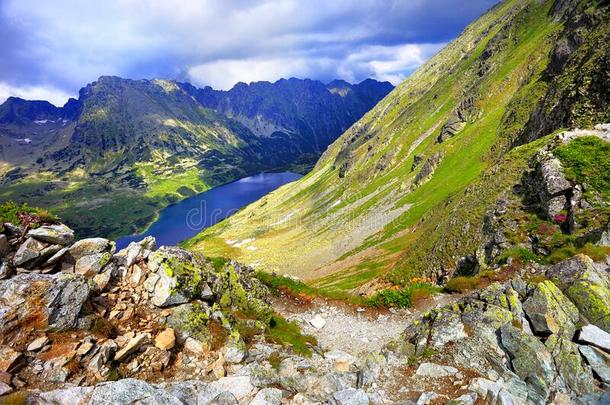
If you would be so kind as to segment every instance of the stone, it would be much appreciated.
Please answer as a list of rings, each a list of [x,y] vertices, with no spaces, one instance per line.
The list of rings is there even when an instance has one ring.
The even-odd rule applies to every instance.
[[[277,405],[281,404],[282,400],[282,391],[276,388],[264,388],[259,391],[254,398],[248,405]]]
[[[13,388],[7,384],[3,382],[0,382],[0,397],[7,394],[11,393],[13,390]]]
[[[0,280],[6,279],[10,277],[12,275],[13,271],[13,270],[9,263],[4,259],[0,259]]]
[[[108,265],[104,271],[98,274],[94,275],[92,279],[93,283],[94,290],[97,292],[101,292],[105,290],[108,286],[112,277],[114,267],[112,265]]]
[[[590,368],[583,362],[577,345],[566,338],[555,335],[551,335],[544,344],[553,357],[556,369],[558,373],[572,390],[577,394],[582,395],[593,392],[594,388],[593,380],[593,376]]]
[[[163,270],[162,270],[151,276],[157,279],[154,285],[154,289],[152,292],[152,296],[150,300],[155,306],[162,307],[172,306],[190,302],[188,298],[178,291],[178,283],[176,279]]]
[[[541,399],[546,400],[550,394],[551,388],[551,384],[555,377],[555,370],[552,357],[545,347],[538,339],[523,332],[510,324],[506,324],[500,330],[500,339],[502,345],[509,355],[511,360],[511,364],[515,374],[525,381]]]
[[[137,259],[141,256],[143,249],[142,244],[135,242],[131,242],[128,246],[120,251],[115,255],[115,259],[118,265],[126,267],[128,269],[136,263]]]
[[[176,405],[183,405],[183,402],[163,389],[161,389],[144,381],[130,378],[126,378],[117,381],[101,383],[96,385],[89,401],[87,405],[109,405],[132,404],[153,404]]]
[[[84,256],[78,259],[76,262],[74,271],[78,274],[81,274],[87,278],[91,278],[100,273],[103,268],[109,263],[112,257],[109,252],[103,252]]]
[[[578,309],[572,303],[551,281],[546,280],[537,284],[531,296],[527,298],[523,304],[523,308],[529,319],[534,332],[542,335],[557,334],[571,338],[575,331],[575,325],[578,321],[579,317]]]
[[[37,240],[32,238],[28,238],[18,249],[13,258],[13,264],[16,266],[20,266],[35,259],[39,257],[41,252],[45,247],[45,245]]]
[[[433,392],[425,392],[420,395],[420,396],[416,402],[416,405],[424,405],[431,404],[433,400],[434,401],[439,397],[437,393]]]
[[[478,397],[479,396],[475,393],[468,393],[454,399],[449,402],[450,405],[474,405]]]
[[[160,349],[165,350],[171,350],[175,345],[176,338],[173,328],[167,328],[158,334],[155,339],[155,346]]]
[[[84,404],[88,401],[95,387],[70,387],[68,388],[60,389],[46,392],[42,392],[29,397],[27,403],[36,403],[53,405]]]
[[[579,341],[586,343],[590,345],[596,346],[610,353],[610,334],[606,332],[598,327],[590,324],[583,327],[580,331],[578,338]]]
[[[226,345],[223,352],[225,362],[232,364],[236,364],[240,363],[245,360],[248,354],[248,350],[246,344],[240,339],[238,337],[230,336]]]
[[[91,359],[87,367],[88,370],[95,374],[101,373],[103,366],[111,360],[113,356],[117,349],[117,344],[112,340],[106,340],[100,347],[98,351]]]
[[[0,234],[0,258],[4,258],[7,256],[11,249],[7,236],[3,234]]]
[[[459,314],[449,310],[445,310],[440,312],[434,322],[434,326],[431,333],[430,340],[430,345],[437,348],[441,347],[450,342],[454,342],[467,337],[464,327],[464,325],[461,321]]]
[[[249,397],[255,392],[255,388],[252,384],[249,376],[230,376],[228,377],[224,377],[211,383],[210,386],[221,392],[230,392],[240,403]]]
[[[338,405],[369,405],[369,398],[365,391],[361,389],[349,388],[334,393],[333,396],[334,403]]]
[[[606,332],[610,333],[610,298],[610,282],[608,277],[603,270],[600,270],[595,267],[593,262],[587,255],[579,254],[571,258],[563,261],[555,265],[547,271],[547,275],[577,307],[580,313],[586,317],[589,322],[597,326]]]
[[[72,257],[76,261],[82,257],[92,255],[108,251],[112,252],[114,249],[114,243],[106,239],[102,238],[86,238],[88,239],[83,239],[76,242],[70,247],[69,252]]]
[[[458,369],[454,368],[454,367],[436,364],[434,363],[424,362],[419,365],[416,372],[416,375],[424,377],[439,378],[453,376],[458,373]]]
[[[583,355],[594,372],[599,378],[602,381],[607,384],[610,384],[610,356],[602,351],[594,347],[581,345],[579,348],[580,353]]]
[[[320,314],[316,314],[309,322],[314,328],[318,329],[322,329],[326,325],[326,321],[325,320]]]
[[[54,265],[62,260],[65,255],[69,250],[69,248],[68,247],[64,247],[59,250],[55,253],[49,258],[46,261],[42,266],[43,267],[53,266]]]
[[[187,337],[184,343],[184,350],[191,353],[198,355],[202,355],[204,352],[204,348],[202,344],[202,343],[195,339],[190,337]]]
[[[25,359],[22,353],[18,352],[7,346],[0,346],[0,372],[12,373],[17,370],[21,367]]]
[[[47,336],[41,336],[30,343],[27,347],[27,351],[37,351],[41,349],[50,342]]]
[[[120,362],[124,361],[128,356],[136,351],[143,345],[150,341],[150,333],[139,333],[134,337],[120,350],[116,354],[114,360]]]
[[[30,230],[27,234],[28,237],[31,237],[43,242],[65,246],[69,244],[73,241],[74,237],[74,231],[62,223],[57,225],[48,225],[42,226],[38,228]]]
[[[13,317],[22,320],[30,319],[33,313],[40,314],[40,321],[39,328],[47,328],[57,331],[63,331],[75,327],[82,306],[89,296],[89,287],[83,276],[67,273],[47,274],[23,273],[6,280],[0,280],[0,332],[4,326],[5,321]]]
[[[346,372],[350,371],[351,366],[356,363],[356,359],[349,354],[342,351],[336,350],[332,350],[324,354],[325,359],[327,359],[333,362],[333,366],[335,371]]]

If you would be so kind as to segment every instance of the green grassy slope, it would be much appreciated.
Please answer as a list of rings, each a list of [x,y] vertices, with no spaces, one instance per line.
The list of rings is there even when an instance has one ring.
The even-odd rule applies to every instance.
[[[573,66],[600,59],[608,45],[597,40],[600,31],[607,33],[607,10],[593,2],[580,2],[507,0],[499,4],[468,27],[459,38],[452,42],[398,87],[329,147],[312,172],[295,184],[286,186],[248,207],[237,215],[199,235],[187,244],[215,255],[228,255],[259,266],[263,270],[292,274],[314,282],[318,286],[337,289],[352,289],[380,275],[387,275],[391,281],[404,283],[412,276],[434,275],[445,267],[454,265],[457,257],[470,252],[478,240],[484,212],[506,186],[515,180],[535,150],[530,144],[512,151],[504,162],[503,157],[515,145],[529,141],[560,127],[577,125],[609,116],[608,105],[603,96],[608,87],[603,83],[585,90],[593,95],[580,97],[581,104],[588,100],[587,114],[576,112],[541,115],[564,89],[583,88],[587,75]],[[580,37],[565,57],[556,46],[565,38],[573,38],[576,31]],[[598,64],[597,68],[589,67],[589,75],[604,77],[608,65]]]

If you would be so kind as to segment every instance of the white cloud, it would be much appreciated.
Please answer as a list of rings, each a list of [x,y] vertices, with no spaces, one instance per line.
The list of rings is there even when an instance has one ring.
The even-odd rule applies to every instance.
[[[52,87],[35,86],[15,87],[2,82],[0,82],[0,103],[2,103],[10,96],[18,97],[29,100],[45,100],[50,102],[56,106],[63,106],[69,98],[73,96],[59,89]]]

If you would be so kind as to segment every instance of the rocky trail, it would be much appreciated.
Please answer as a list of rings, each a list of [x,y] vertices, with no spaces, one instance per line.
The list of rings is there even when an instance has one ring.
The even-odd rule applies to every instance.
[[[380,350],[389,343],[397,339],[409,324],[431,310],[455,303],[463,296],[459,294],[437,294],[419,303],[415,308],[405,309],[380,309],[358,307],[344,302],[332,301],[321,298],[315,298],[307,301],[287,295],[273,298],[272,305],[278,312],[289,320],[295,320],[304,332],[315,337],[321,349],[325,351],[340,351],[355,357],[365,356],[370,353]]]

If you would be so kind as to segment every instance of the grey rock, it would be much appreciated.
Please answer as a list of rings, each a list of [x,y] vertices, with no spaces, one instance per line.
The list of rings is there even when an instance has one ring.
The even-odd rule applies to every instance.
[[[150,342],[151,338],[150,333],[139,333],[134,337],[120,350],[116,354],[114,360],[120,362],[124,360],[131,354],[138,350],[141,346]]]
[[[592,345],[596,346],[610,353],[610,334],[606,332],[598,327],[590,324],[585,326],[580,330],[579,337],[579,341]]]
[[[222,393],[217,389],[212,387],[208,384],[202,381],[196,380],[187,380],[185,381],[181,381],[157,384],[156,387],[179,399],[184,404],[191,405],[210,404]],[[232,404],[236,404],[237,402],[233,396],[233,402],[229,402]]]
[[[59,250],[55,253],[49,258],[47,260],[43,265],[43,267],[46,267],[54,265],[62,260],[65,255],[69,250],[69,248],[68,247],[64,247]]]
[[[95,387],[71,387],[69,388],[60,389],[31,395],[28,399],[28,403],[51,405],[83,404],[87,403]]]
[[[73,241],[74,237],[74,231],[62,223],[57,225],[52,225],[42,226],[38,228],[30,230],[27,235],[40,241],[65,246],[69,244]]]
[[[476,400],[477,400],[478,396],[476,393],[468,393],[456,398],[449,402],[449,404],[454,405],[474,405]]]
[[[237,340],[232,338],[230,338],[224,350],[224,356],[225,362],[233,364],[237,364],[243,362],[248,355],[248,350],[246,345],[241,339]]]
[[[211,383],[210,382],[210,387],[217,389],[221,392],[229,392],[240,402],[244,400],[250,396],[255,392],[255,388],[252,384],[249,376],[230,376],[228,377],[224,377]]]
[[[27,346],[27,350],[30,351],[37,351],[43,348],[49,341],[48,337],[46,336],[42,336],[34,340]]]
[[[586,346],[582,345],[584,346],[579,346],[579,350],[600,380],[607,384],[610,384],[610,355],[607,354],[596,348],[590,346]]]
[[[365,391],[358,389],[353,388],[350,388],[333,393],[333,403],[339,405],[369,405],[369,398]]]
[[[464,325],[461,320],[459,314],[449,310],[443,310],[438,316],[434,323],[434,327],[431,333],[430,340],[430,344],[434,347],[441,347],[450,342],[454,342],[467,337],[464,327]]]
[[[517,375],[526,382],[541,399],[546,400],[551,392],[551,386],[556,374],[555,371],[552,357],[545,347],[538,339],[519,330],[510,324],[506,324],[500,330],[501,344],[510,356],[512,368]]]
[[[18,249],[13,258],[13,264],[16,266],[20,266],[35,259],[39,257],[41,252],[45,247],[45,245],[37,240],[32,238],[28,238]]]
[[[85,256],[101,253],[107,251],[113,253],[114,247],[114,243],[106,239],[102,238],[86,238],[88,239],[83,239],[76,242],[71,246],[69,252],[75,261]]]
[[[440,378],[454,375],[458,373],[458,369],[454,368],[454,367],[436,364],[434,363],[424,362],[419,365],[416,371],[416,375],[425,377]]]
[[[0,259],[0,280],[2,280],[8,278],[12,275],[13,271],[13,269],[9,263],[5,260],[4,259]]]
[[[0,397],[7,394],[11,393],[13,390],[13,388],[7,384],[3,382],[0,381]]]
[[[114,257],[116,262],[119,266],[123,266],[129,268],[134,264],[135,264],[139,257],[141,257],[143,250],[142,244],[135,242],[131,242],[128,246],[117,253]]]
[[[139,380],[128,378],[113,382],[99,383],[95,388],[87,405],[118,405],[129,404],[150,405],[154,404],[175,405],[184,405],[179,399],[162,389],[160,389],[146,382]]]
[[[89,255],[83,256],[76,261],[75,267],[74,271],[78,274],[80,274],[88,278],[91,278],[100,273],[106,264],[110,262],[112,255],[108,252],[102,252]]]
[[[593,376],[590,368],[583,362],[577,345],[566,338],[555,335],[551,335],[544,344],[551,354],[553,358],[557,372],[563,379],[570,389],[580,395],[583,395],[594,391]]]
[[[18,319],[28,319],[33,312],[39,311],[45,316],[49,329],[60,331],[66,330],[74,327],[83,304],[89,296],[89,287],[86,281],[82,276],[74,274],[60,273],[50,275],[36,274],[19,274],[7,280],[0,281],[0,331],[5,326],[5,322],[14,317]]]
[[[425,392],[420,395],[420,396],[416,402],[416,405],[426,405],[437,399],[439,397],[437,393],[433,392]]]
[[[258,392],[254,398],[250,403],[250,405],[277,405],[281,404],[282,400],[282,391],[276,388],[264,388]]]

